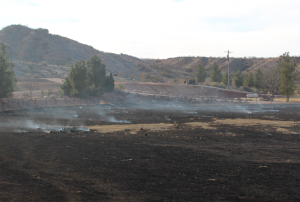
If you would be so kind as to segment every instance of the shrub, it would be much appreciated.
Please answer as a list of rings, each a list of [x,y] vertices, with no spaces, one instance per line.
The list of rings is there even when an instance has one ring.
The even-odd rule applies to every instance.
[[[65,97],[64,96],[64,91],[60,89],[59,92],[60,99],[61,98]],[[43,94],[43,89],[42,92]],[[44,97],[43,95],[42,97]]]
[[[125,90],[125,87],[121,84],[119,84],[117,88],[120,92],[121,91]]]
[[[226,89],[226,85],[225,85],[222,83],[215,82],[211,82],[210,85],[210,86],[215,87]]]
[[[241,86],[239,89],[239,90],[244,91],[252,92],[255,93],[259,93],[259,90],[255,89],[256,88],[252,88],[245,86]]]
[[[188,84],[195,85],[196,84],[196,80],[194,79],[189,79]]]

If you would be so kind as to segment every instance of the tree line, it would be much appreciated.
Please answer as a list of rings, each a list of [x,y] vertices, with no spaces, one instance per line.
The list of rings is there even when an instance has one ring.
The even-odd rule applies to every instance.
[[[101,95],[105,92],[112,92],[114,89],[114,79],[112,73],[108,76],[106,76],[105,64],[101,60],[98,56],[94,55],[86,62],[84,60],[76,61],[74,65],[72,66],[68,77],[65,78],[64,82],[61,86],[61,90],[65,95],[69,95],[79,97],[92,96],[96,96]],[[4,44],[0,42],[0,98],[12,97],[14,92],[17,80],[14,71],[15,64],[10,60]],[[30,87],[30,91],[32,90]]]
[[[289,54],[289,52],[286,52],[279,57],[278,64],[275,68],[262,71],[258,68],[254,74],[250,73],[243,75],[239,69],[233,76],[233,83],[235,87],[239,88],[242,86],[250,88],[254,88],[259,91],[268,92],[273,95],[277,93],[281,94],[286,96],[288,103],[289,99],[289,96],[293,95],[295,90],[295,69],[297,65],[292,59]],[[228,72],[222,75],[221,71],[216,63],[214,63],[210,72],[210,81],[212,82],[223,83],[226,87],[228,84]],[[206,69],[203,65],[199,65],[196,71],[196,81],[200,83],[204,82],[208,76]],[[232,75],[229,75],[229,82],[232,86]]]
[[[64,83],[60,86],[64,94],[73,96],[78,97],[93,96],[97,96],[101,95],[105,92],[113,92],[115,84],[114,83],[114,79],[112,73],[108,76],[106,76],[105,64],[101,60],[98,56],[94,55],[86,63],[84,60],[76,61],[74,65],[72,66],[70,71],[68,77],[65,78]]]

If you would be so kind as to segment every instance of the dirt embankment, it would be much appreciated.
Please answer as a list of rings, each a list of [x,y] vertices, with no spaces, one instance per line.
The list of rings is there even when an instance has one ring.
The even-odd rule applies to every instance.
[[[224,89],[206,86],[200,85],[182,85],[174,84],[152,83],[130,82],[116,82],[115,86],[117,87],[120,84],[124,86],[125,87],[125,91],[134,93],[153,94],[163,95],[176,96],[185,96],[189,97],[202,96],[206,96],[211,97],[209,96],[218,97],[234,97],[236,98],[241,97],[245,97],[249,93],[238,91],[231,91]]]

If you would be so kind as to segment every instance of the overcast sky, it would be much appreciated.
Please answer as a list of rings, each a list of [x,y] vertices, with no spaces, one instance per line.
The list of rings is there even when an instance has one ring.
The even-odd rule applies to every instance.
[[[32,28],[48,28],[51,34],[57,34],[90,45],[99,50],[118,54],[122,53],[142,58],[165,58],[181,56],[226,56],[225,50],[233,51],[232,57],[254,56],[259,57],[276,57],[287,51],[292,55],[300,55],[300,0],[290,0],[281,1],[273,0],[226,0],[137,0],[14,0],[0,0],[0,29],[12,24],[19,24],[26,25]]]

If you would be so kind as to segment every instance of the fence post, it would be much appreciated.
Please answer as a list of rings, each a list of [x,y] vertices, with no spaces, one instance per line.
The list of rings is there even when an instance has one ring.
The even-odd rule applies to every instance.
[[[36,97],[35,99],[35,109],[36,107]]]
[[[66,97],[65,99],[65,105],[66,103]]]
[[[19,98],[18,100],[18,109],[19,107]]]
[[[75,97],[74,99],[74,105],[75,103]]]
[[[46,108],[47,106],[47,97],[46,99]]]
[[[2,101],[2,108],[4,112],[4,106],[3,99],[1,99]]]

